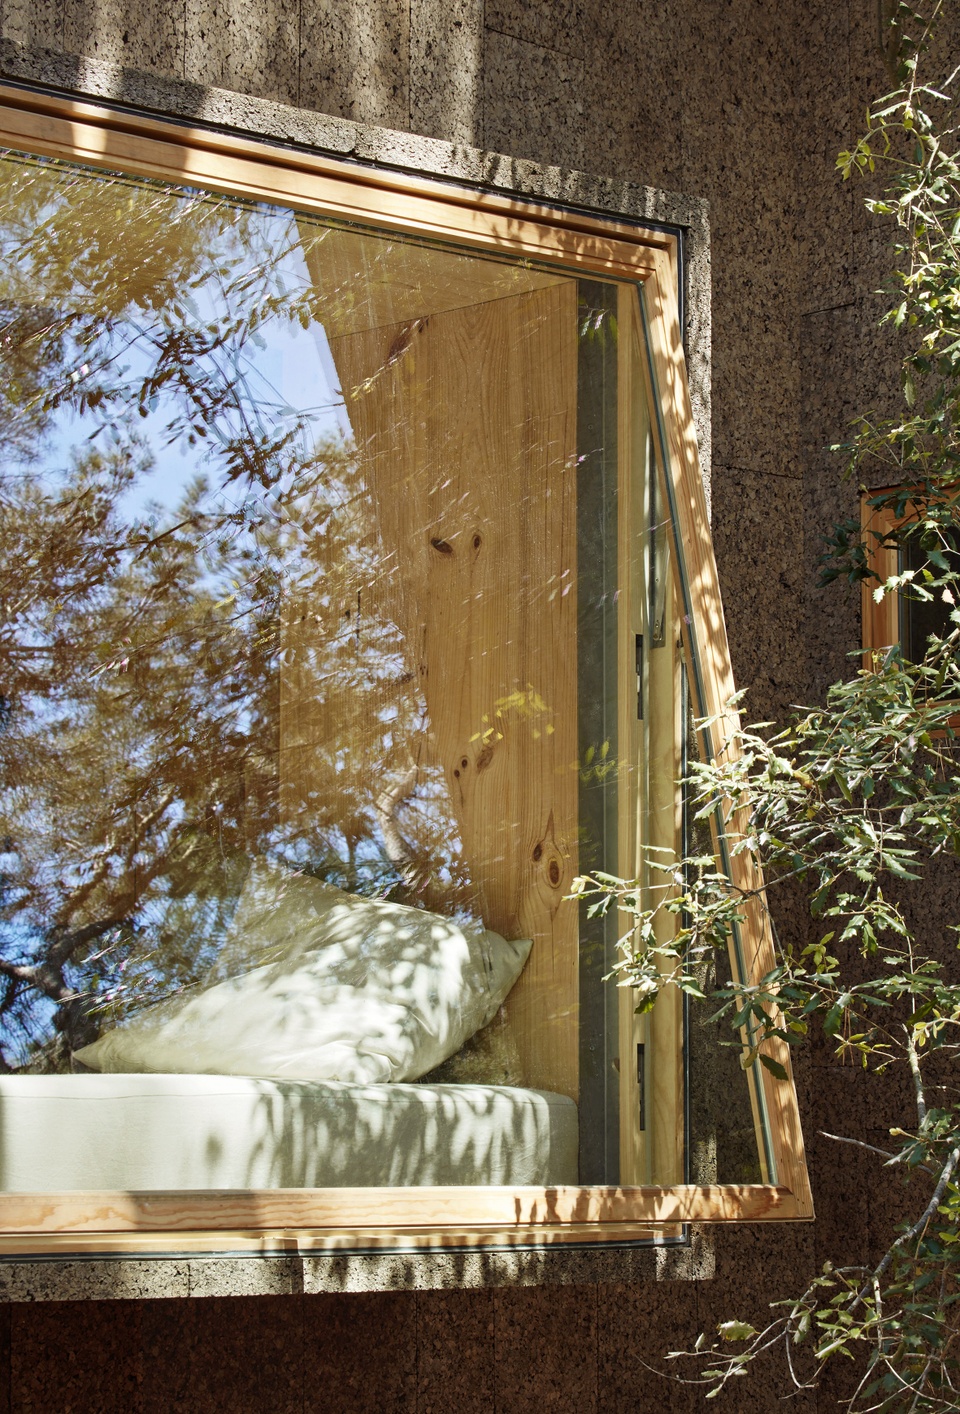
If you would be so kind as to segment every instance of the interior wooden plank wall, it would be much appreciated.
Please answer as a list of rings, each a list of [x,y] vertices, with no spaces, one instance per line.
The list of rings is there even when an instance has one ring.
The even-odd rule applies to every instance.
[[[408,858],[411,882],[430,904],[442,902],[443,888],[471,895],[485,924],[508,937],[532,937],[532,955],[506,1006],[507,1027],[520,1059],[515,1082],[577,1096],[577,910],[566,897],[577,871],[578,798],[576,668],[576,292],[574,283],[536,280],[541,288],[335,336],[329,340],[359,452],[362,506],[351,513],[367,542],[353,558],[352,581],[334,587],[341,608],[327,615],[298,612],[296,660],[305,665],[324,656],[308,636],[328,633],[358,605],[358,639],[373,630],[402,655],[402,668],[384,673],[379,696],[345,674],[312,693],[301,670],[285,670],[281,707],[281,797],[288,820],[304,809],[336,814],[337,802],[325,800],[318,774],[333,745],[365,763],[367,814]],[[386,743],[378,713],[394,713],[397,729]],[[359,686],[364,694],[365,721],[345,698]]]

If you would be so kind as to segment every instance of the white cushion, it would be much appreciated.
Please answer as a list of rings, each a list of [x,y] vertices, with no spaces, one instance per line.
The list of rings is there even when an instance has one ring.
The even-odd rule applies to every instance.
[[[0,1189],[7,1191],[258,1189],[277,1187],[353,1187],[426,1185],[560,1185],[577,1183],[578,1129],[576,1104],[566,1096],[500,1086],[407,1084],[368,1086],[196,1075],[78,1075],[0,1076]]]
[[[81,1064],[102,1072],[208,1073],[370,1083],[415,1080],[456,1052],[469,1037],[490,1021],[518,977],[531,948],[531,941],[508,942],[491,931],[471,931],[437,914],[375,899],[362,899],[310,878],[260,862],[251,870],[225,944],[224,963],[231,971],[254,960],[259,964],[174,1004],[155,1008],[76,1053]]]

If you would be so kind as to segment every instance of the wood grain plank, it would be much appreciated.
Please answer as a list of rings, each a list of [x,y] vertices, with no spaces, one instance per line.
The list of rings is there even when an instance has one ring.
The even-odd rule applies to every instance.
[[[381,568],[375,589],[381,617],[398,625],[410,691],[423,697],[422,728],[407,765],[435,796],[440,788],[449,821],[447,858],[436,846],[425,873],[454,877],[461,859],[468,879],[458,904],[474,904],[486,925],[508,937],[531,937],[534,950],[506,1005],[507,1030],[521,1057],[517,1082],[577,1097],[577,907],[567,896],[577,871],[576,596],[564,590],[576,582],[576,518],[575,449],[576,292],[572,282],[436,314],[414,324],[388,326],[330,340],[371,494]],[[375,757],[369,765],[374,781],[385,775]]]
[[[519,1189],[447,1188],[264,1190],[148,1193],[55,1193],[36,1195],[0,1194],[0,1226],[8,1235],[124,1232],[171,1233],[227,1230],[243,1232],[389,1229],[393,1234],[408,1229],[463,1231],[482,1227],[503,1232],[576,1225],[650,1224],[738,1220],[759,1221],[800,1216],[796,1197],[784,1188],[767,1185],[676,1186],[672,1187]]]

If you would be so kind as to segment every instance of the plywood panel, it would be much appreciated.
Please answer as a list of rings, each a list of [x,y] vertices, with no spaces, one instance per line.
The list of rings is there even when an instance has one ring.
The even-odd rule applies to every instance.
[[[569,282],[562,274],[475,256],[466,260],[463,254],[371,232],[320,225],[301,215],[298,224],[314,291],[313,310],[331,340],[382,326],[407,324],[446,311],[476,306],[482,303]]]
[[[350,456],[329,467],[321,485],[306,493],[285,561],[280,696],[280,807],[284,834],[299,856],[351,888],[364,887],[384,891],[400,882],[434,906],[441,902],[437,883],[421,865],[442,849],[450,866],[456,825],[440,793],[430,787],[428,764],[423,760],[421,732],[427,708],[416,670],[419,649],[403,634],[397,615],[402,605],[395,592],[396,555],[385,554],[377,527],[378,501],[363,457]],[[456,892],[462,880],[447,873],[446,895]]]
[[[370,780],[367,806],[385,791],[400,791],[398,822],[428,900],[436,903],[449,873],[459,874],[459,905],[470,892],[484,923],[509,937],[532,937],[535,947],[506,1007],[507,1025],[521,1057],[517,1082],[577,1096],[577,910],[566,897],[577,870],[576,667],[576,287],[566,284],[330,340],[357,442],[366,518],[375,525],[376,549],[361,585],[360,639],[370,623],[392,626],[399,649],[393,676],[397,725],[388,748],[372,739],[380,728],[357,726],[354,750]],[[339,731],[329,693],[304,732],[303,720],[281,747],[283,793],[289,813],[324,793],[310,756]],[[412,829],[419,812],[433,815],[434,827],[425,838]],[[290,680],[284,697],[306,689]]]

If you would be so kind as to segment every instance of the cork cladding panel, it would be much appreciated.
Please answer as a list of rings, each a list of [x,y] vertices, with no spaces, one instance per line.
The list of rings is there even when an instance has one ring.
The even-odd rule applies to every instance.
[[[886,265],[886,238],[866,220],[859,192],[834,177],[835,150],[856,138],[868,97],[883,90],[874,0],[759,6],[751,0],[561,0],[224,0],[143,0],[134,14],[116,0],[4,0],[0,12],[5,73],[83,90],[93,60],[124,66],[131,74],[186,82],[200,112],[205,86],[544,163],[673,190],[709,200],[712,248],[714,525],[736,675],[754,720],[818,692],[842,671],[858,632],[856,599],[814,589],[818,536],[850,500],[828,452],[865,396],[888,397],[896,387],[896,350],[874,332],[877,287]],[[724,1316],[764,1319],[767,1305],[830,1256],[861,1258],[878,1247],[901,1194],[870,1168],[853,1169],[816,1130],[886,1129],[905,1098],[812,1048],[797,1064],[819,1221],[808,1228],[735,1228],[715,1234],[716,1276],[679,1280],[600,1281],[570,1253],[549,1284],[472,1290],[302,1294],[246,1295],[240,1275],[225,1298],[223,1278],[168,1263],[163,1295],[208,1295],[202,1300],[135,1299],[140,1285],[157,1296],[156,1271],[112,1284],[122,1300],[77,1300],[110,1287],[99,1264],[75,1264],[70,1302],[14,1301],[0,1308],[0,1413],[169,1409],[251,1411],[576,1411],[622,1414],[701,1408],[696,1390],[665,1385],[647,1369]],[[756,1414],[781,1408],[777,1388],[751,1380],[746,1404]],[[955,882],[945,881],[932,903],[948,921],[958,915]],[[844,1390],[830,1385],[796,1409],[832,1411]],[[129,76],[114,95],[130,98],[145,80]],[[150,106],[165,106],[161,83]]]

